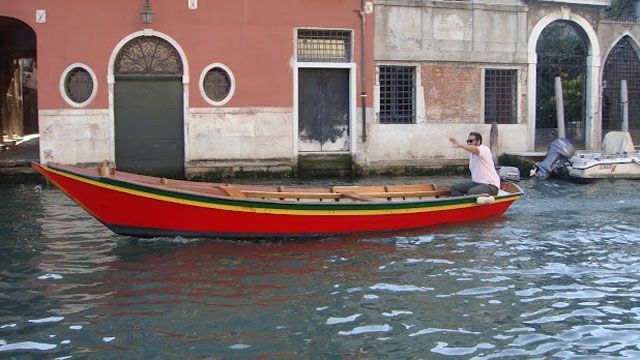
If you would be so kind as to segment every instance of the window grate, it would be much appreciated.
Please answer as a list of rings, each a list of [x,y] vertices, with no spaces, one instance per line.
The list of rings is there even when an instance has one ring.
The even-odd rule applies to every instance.
[[[517,123],[516,107],[517,87],[517,70],[513,69],[485,69],[485,123],[512,124]]]
[[[64,84],[64,88],[67,95],[73,102],[80,104],[88,100],[93,92],[93,80],[89,72],[85,68],[77,67],[67,73]]]
[[[219,67],[214,67],[206,73],[203,82],[203,87],[206,95],[210,99],[216,102],[220,102],[224,100],[229,94],[231,89],[231,80],[229,74],[223,69]]]
[[[547,149],[549,143],[557,137],[557,120],[555,94],[555,77],[561,77],[563,86],[563,94],[565,114],[565,127],[566,137],[576,148],[584,148],[585,141],[586,111],[585,81],[587,72],[586,59],[588,55],[588,38],[586,34],[577,24],[564,20],[557,20],[547,26],[542,32],[536,45],[537,60],[536,71],[535,146],[540,149]]]
[[[116,76],[161,76],[165,75],[180,76],[183,74],[183,66],[181,58],[178,52],[170,43],[163,39],[155,36],[141,36],[131,40],[121,49],[116,58],[114,72]]]
[[[338,30],[306,29],[300,29],[297,35],[297,59],[301,62],[351,62],[351,32]]]
[[[632,39],[628,36],[624,36],[616,45],[610,53],[604,65],[602,100],[602,134],[614,130],[621,130],[622,118],[620,92],[622,80],[627,80],[628,92],[629,128],[634,143],[640,143],[640,93],[640,61],[636,52],[632,44]]]
[[[405,66],[379,66],[379,73],[380,97],[380,110],[379,115],[380,123],[387,124],[406,124],[415,123],[416,104],[415,97],[415,67]]]

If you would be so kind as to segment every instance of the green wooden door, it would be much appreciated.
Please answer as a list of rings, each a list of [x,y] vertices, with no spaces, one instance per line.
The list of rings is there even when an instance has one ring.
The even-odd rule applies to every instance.
[[[116,165],[119,170],[151,175],[171,177],[184,177],[184,130],[183,107],[183,87],[181,78],[171,77],[128,77],[116,79],[114,91],[115,125],[115,157]]]

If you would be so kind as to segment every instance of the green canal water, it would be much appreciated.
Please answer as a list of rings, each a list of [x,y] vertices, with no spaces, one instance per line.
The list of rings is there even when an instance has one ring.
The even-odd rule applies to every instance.
[[[502,218],[377,236],[316,239],[306,241],[254,243],[215,240],[158,238],[142,240],[114,235],[54,188],[42,185],[0,185],[0,358],[35,359],[420,359],[640,359],[640,181],[604,181],[583,186],[559,181],[537,182],[530,180],[521,183],[526,193]]]

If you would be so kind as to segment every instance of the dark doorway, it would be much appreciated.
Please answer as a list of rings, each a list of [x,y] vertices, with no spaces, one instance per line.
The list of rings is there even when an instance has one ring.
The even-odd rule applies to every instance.
[[[621,129],[622,117],[620,97],[621,81],[626,79],[628,91],[629,131],[635,144],[640,143],[640,61],[638,54],[633,46],[629,37],[625,35],[616,45],[610,53],[605,63],[603,75],[602,124],[602,135],[609,131]]]
[[[588,53],[588,46],[587,37],[583,30],[572,22],[559,20],[552,23],[545,28],[539,38],[536,49],[538,58],[537,69],[536,125],[535,144],[537,149],[544,149],[558,136],[555,94],[555,78],[559,76],[562,80],[566,137],[577,148],[585,148],[585,108],[586,60]]]
[[[114,105],[115,157],[117,168],[126,171],[144,174],[177,178],[184,178],[184,138],[182,62],[175,48],[165,40],[155,36],[144,36],[132,40],[123,47],[116,58],[115,69]]]
[[[299,91],[298,104],[299,148],[299,152],[338,152],[349,151],[349,119],[349,111],[350,107],[349,98],[349,69],[299,69],[299,76],[298,87]]]
[[[37,142],[38,125],[36,43],[36,35],[31,27],[18,19],[0,16],[0,129],[1,133],[0,142],[0,150],[5,149],[6,146],[19,144],[27,141],[30,143]],[[38,146],[30,146],[34,153],[32,157],[37,158]]]

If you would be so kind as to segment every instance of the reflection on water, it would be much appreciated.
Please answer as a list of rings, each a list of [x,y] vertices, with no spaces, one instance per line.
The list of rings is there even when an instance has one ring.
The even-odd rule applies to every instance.
[[[588,185],[523,182],[527,194],[502,217],[494,220],[365,238],[358,237],[275,243],[160,238],[141,240],[115,236],[56,190],[32,185],[2,187],[0,210],[0,357],[93,358],[347,358],[454,358],[477,359],[542,358],[640,358],[640,199],[637,195],[640,183],[629,181],[604,182]]]

